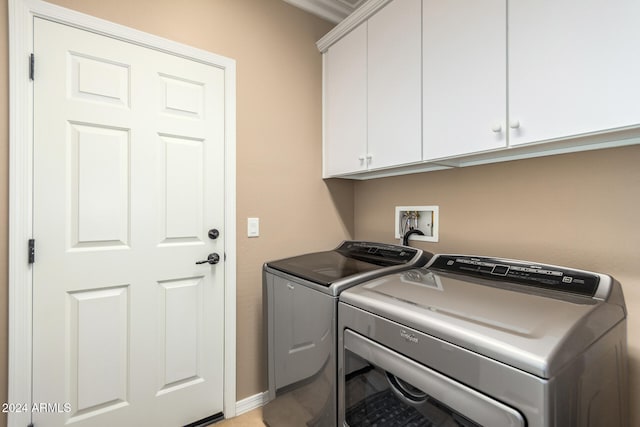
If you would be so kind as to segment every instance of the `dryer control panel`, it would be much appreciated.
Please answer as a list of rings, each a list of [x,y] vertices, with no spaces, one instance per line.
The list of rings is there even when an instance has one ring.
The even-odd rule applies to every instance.
[[[506,259],[459,255],[437,255],[428,269],[465,275],[491,280],[503,281],[590,297],[594,296],[600,280],[600,276],[588,272],[561,267]]]

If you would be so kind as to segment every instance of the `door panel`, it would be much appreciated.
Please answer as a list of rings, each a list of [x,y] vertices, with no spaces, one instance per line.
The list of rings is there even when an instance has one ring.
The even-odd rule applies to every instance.
[[[69,88],[73,97],[78,99],[113,105],[129,106],[129,93],[130,71],[129,67],[124,64],[113,63],[103,58],[96,58],[84,56],[74,52],[70,52],[69,55],[71,63],[70,70],[70,84]]]
[[[325,55],[325,82],[324,167],[324,176],[332,176],[366,170],[367,136],[367,25],[363,24],[356,28],[337,43],[331,46]]]
[[[128,400],[128,391],[129,373],[127,332],[129,328],[129,317],[127,311],[129,302],[127,285],[113,288],[99,289],[69,293],[70,318],[70,354],[77,359],[71,362],[78,368],[72,372],[71,390],[72,402],[77,402],[77,413],[85,413],[98,407],[105,408],[119,405]],[[99,389],[94,384],[101,384]]]
[[[204,103],[204,85],[200,82],[193,82],[182,79],[177,76],[165,75],[161,75],[161,80],[163,87],[165,104],[164,109],[164,113],[180,116],[191,117],[195,119],[202,118]]]
[[[159,139],[159,155],[163,188],[160,193],[163,200],[161,201],[163,225],[162,239],[163,243],[203,242],[205,237],[202,213],[203,209],[203,181],[204,173],[202,161],[204,140],[195,140],[165,135],[161,135]]]
[[[436,0],[425,0],[423,4],[423,136],[424,160],[433,160],[503,148],[507,145],[506,117],[507,111],[507,90],[506,61],[507,29],[506,24],[507,2],[503,0],[476,1],[454,0],[444,2]]]
[[[202,334],[198,327],[202,317],[202,303],[203,277],[170,281],[159,283],[161,295],[159,322],[160,337],[161,343],[159,350],[159,354],[164,356],[161,361],[164,368],[160,378],[164,378],[160,393],[166,392],[172,388],[190,382],[197,382],[202,381],[202,364],[200,348],[202,347]]]
[[[37,18],[35,19],[34,49],[39,72],[34,81],[34,235],[38,243],[38,259],[33,268],[33,402],[70,403],[70,413],[33,413],[34,424],[52,426],[74,423],[77,427],[127,425],[180,426],[222,411],[223,363],[224,263],[195,265],[211,252],[224,253],[224,70]],[[206,236],[208,228],[220,228],[221,236],[213,241]]]
[[[119,245],[128,245],[130,208],[129,197],[130,180],[129,159],[129,134],[126,130],[72,123],[70,123],[70,145],[69,150],[71,155],[70,170],[71,174],[70,187],[76,190],[70,192],[73,207],[69,210],[72,247],[93,247]]]
[[[637,23],[640,16],[640,2],[633,0],[569,0],[561,2],[547,0],[531,2],[509,2],[509,121],[518,122],[518,127],[510,131],[510,146],[603,132],[636,125],[640,124],[640,86],[638,78],[640,74],[640,61],[635,53],[640,49],[640,34]]]
[[[422,117],[421,72],[421,0],[404,0],[391,2],[368,20],[367,59],[367,136],[369,161],[368,168],[373,169],[422,161],[421,121]]]

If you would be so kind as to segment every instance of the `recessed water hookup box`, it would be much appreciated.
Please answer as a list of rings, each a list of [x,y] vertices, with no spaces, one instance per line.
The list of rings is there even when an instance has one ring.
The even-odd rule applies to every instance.
[[[410,240],[433,242],[439,242],[438,230],[439,226],[439,206],[397,206],[395,209],[395,238],[401,239],[407,231],[417,228],[425,234],[423,235],[414,234],[410,236]]]

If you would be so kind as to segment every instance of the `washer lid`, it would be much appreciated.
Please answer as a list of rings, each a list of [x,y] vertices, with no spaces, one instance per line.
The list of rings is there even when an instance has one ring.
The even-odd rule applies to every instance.
[[[430,259],[421,250],[397,245],[359,241],[345,241],[334,250],[321,252],[311,253],[266,263],[266,267],[287,273],[293,276],[302,278],[325,287],[342,284],[342,282],[357,283],[376,277],[387,271],[391,272],[424,265]]]
[[[553,297],[551,293],[500,281],[493,282],[461,275],[434,272],[426,269],[416,269],[376,279],[349,289],[341,294],[340,300],[369,312],[528,372],[542,378],[551,378],[567,363],[625,317],[624,306],[586,297],[572,296]],[[601,275],[601,279],[612,281],[608,276]]]

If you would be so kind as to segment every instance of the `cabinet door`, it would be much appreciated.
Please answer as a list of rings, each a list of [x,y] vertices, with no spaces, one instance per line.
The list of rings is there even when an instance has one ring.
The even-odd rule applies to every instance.
[[[506,0],[424,0],[423,13],[423,150],[425,160],[429,160],[472,153],[505,147],[507,142],[506,127]]]
[[[367,95],[366,22],[355,29],[329,48],[324,58],[325,129],[324,140],[324,176],[332,176],[366,170],[367,120]]]
[[[510,1],[509,6],[509,105],[510,121],[517,121],[520,127],[511,130],[510,143],[514,145],[604,131],[640,124],[640,0],[538,0],[533,1]]]
[[[369,169],[392,166],[421,161],[422,154],[421,135],[421,0],[397,0],[388,4],[368,20],[368,144],[367,159]]]

